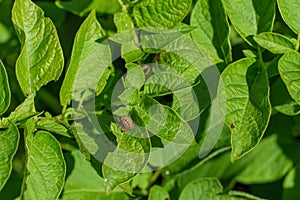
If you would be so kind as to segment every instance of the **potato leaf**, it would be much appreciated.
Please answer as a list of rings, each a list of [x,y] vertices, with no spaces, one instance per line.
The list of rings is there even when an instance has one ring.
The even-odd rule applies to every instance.
[[[12,20],[22,46],[22,49],[16,64],[16,75],[22,90],[25,95],[33,94],[37,91],[44,85],[53,80],[58,80],[63,69],[64,63],[63,53],[55,27],[51,20],[44,16],[43,10],[29,0],[16,0],[12,10]]]
[[[225,122],[231,131],[232,161],[235,161],[253,149],[260,141],[265,131],[268,124],[271,112],[271,107],[269,99],[269,91],[268,78],[265,69],[256,62],[256,60],[252,58],[245,58],[233,63],[227,67],[221,75],[221,81],[218,88],[218,94],[219,106],[225,118]]]
[[[0,61],[0,115],[2,115],[8,108],[10,104],[11,98],[11,93],[9,85],[8,80],[7,74],[4,66],[1,60]]]

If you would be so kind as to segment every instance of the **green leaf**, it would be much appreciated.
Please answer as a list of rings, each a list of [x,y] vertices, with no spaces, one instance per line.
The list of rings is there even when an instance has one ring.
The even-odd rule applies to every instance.
[[[16,64],[16,75],[22,90],[25,95],[33,94],[41,88],[44,85],[53,80],[58,80],[63,69],[64,62],[63,53],[55,27],[51,20],[44,16],[44,12],[30,0],[16,0],[12,10],[12,19],[18,36],[22,46],[22,49]]]
[[[127,11],[124,11],[114,14],[114,22],[116,26],[119,33],[121,33],[121,32],[134,29],[134,25],[131,18],[128,14]]]
[[[170,199],[170,197],[166,189],[163,188],[157,185],[155,185],[151,187],[149,195],[148,200],[165,200]]]
[[[187,148],[181,155],[181,156],[173,162],[168,165],[162,169],[162,175],[165,177],[163,178],[174,177],[172,176],[183,171],[186,169],[188,169],[193,165],[192,161],[199,158],[199,154],[200,146],[194,146]],[[178,146],[175,146],[174,150],[173,151],[171,148],[169,152],[166,152],[166,157],[168,158],[170,154],[170,153],[174,153],[174,151],[175,150],[178,150]],[[152,152],[150,159],[151,159],[152,155],[156,152]]]
[[[122,57],[126,62],[127,63],[135,62],[136,61],[140,60],[144,56],[144,52],[143,51],[138,45],[135,41],[131,41],[130,43],[126,43],[122,45],[121,49]]]
[[[78,143],[79,147],[87,158],[89,161],[91,154],[95,158],[99,160],[103,161],[107,153],[113,151],[115,147],[114,143],[112,143],[108,137],[104,134],[103,130],[109,130],[109,128],[101,128],[107,125],[114,119],[107,113],[102,113],[105,119],[104,121],[99,117],[99,121],[93,109],[91,112],[88,108],[83,107],[79,110],[73,111],[73,117],[76,119],[73,124],[71,128],[73,129],[72,133],[76,139],[77,143]],[[77,115],[79,117],[76,120]]]
[[[183,79],[187,81],[190,85],[194,85],[198,83],[198,78],[200,74],[204,67],[205,66],[200,66],[196,63],[193,63],[189,58],[180,56],[180,55],[184,54],[189,52],[187,51],[196,51],[190,54],[198,55],[198,57],[200,61],[201,51],[197,52],[197,47],[189,49],[188,48],[192,47],[189,45],[186,46],[184,45],[181,47],[182,53],[172,53],[169,51],[164,51],[159,54],[159,61],[158,59],[159,65],[154,67],[156,68],[161,68],[160,71],[156,70],[158,74],[161,71],[166,71],[164,72],[170,71],[174,73],[173,69],[174,71],[175,69],[175,76],[176,74],[182,77],[180,78]],[[197,58],[191,58],[196,60]],[[179,46],[178,49],[180,48]]]
[[[104,183],[103,178],[99,176],[95,170],[88,161],[87,162],[83,154],[79,150],[75,150],[65,155],[67,164],[74,165],[71,174],[67,178],[63,194],[63,200],[84,199],[99,199],[103,200],[114,199],[120,199],[125,200],[129,199],[128,195],[127,195],[119,189],[117,189],[111,193],[109,197],[106,195]]]
[[[136,126],[132,129],[126,132],[121,132],[120,128],[116,124],[112,123],[111,126],[112,132],[116,135],[118,144],[114,152],[108,154],[104,162],[102,170],[106,188],[106,192],[109,193],[114,189],[121,184],[126,182],[130,180],[140,172],[144,168],[148,161],[151,146],[149,137],[148,132],[141,128]]]
[[[291,102],[286,104],[274,106],[273,109],[276,110],[281,113],[287,115],[292,116],[300,114],[300,105],[293,101]]]
[[[117,0],[83,0],[85,1],[79,0],[69,0],[71,1],[56,0],[55,2],[56,6],[60,8],[68,11],[80,16],[84,16],[89,12],[94,9],[98,12],[112,14],[117,12],[120,10],[120,6]]]
[[[12,167],[12,160],[17,150],[19,142],[19,132],[16,126],[11,122],[9,122],[8,128],[4,130],[2,128],[0,131],[0,145],[1,149],[0,154],[0,190],[2,190],[2,189],[9,177],[11,173]]]
[[[132,65],[128,71],[127,72],[126,76],[125,81],[124,83],[126,88],[134,88],[138,89],[142,87],[144,85],[145,81],[145,75],[143,71],[141,66],[133,64]],[[128,64],[126,64],[127,66],[128,68]]]
[[[11,37],[11,35],[12,35],[10,30],[2,23],[0,21],[0,36],[1,34],[0,40],[0,44],[3,43],[3,44],[7,42],[8,42]]]
[[[278,65],[278,69],[281,77],[285,84],[292,98],[299,104],[300,104],[300,67],[300,54],[297,52],[288,52],[283,55],[279,61]]]
[[[176,27],[185,17],[188,13],[192,2],[191,0],[168,0],[164,1],[158,0],[144,0],[140,3],[135,5],[133,9],[133,15],[138,26],[139,27],[151,27],[172,28]]]
[[[115,70],[113,65],[112,64],[108,66],[103,73],[102,77],[101,78],[97,84],[96,91],[97,92],[96,95],[98,95],[103,91],[105,87],[107,82],[109,81],[109,76],[110,78],[111,74],[112,76]]]
[[[299,155],[297,146],[298,142],[291,139],[287,140],[286,135],[293,131],[291,128],[287,129],[286,127],[290,127],[291,122],[286,122],[288,118],[282,115],[276,115],[271,120],[269,125],[270,129],[267,130],[268,134],[273,133],[271,136],[264,138],[254,150],[240,159],[233,163],[230,160],[230,152],[224,153],[205,162],[203,160],[199,162],[194,166],[172,177],[178,177],[178,184],[180,188],[184,187],[188,183],[196,179],[206,177],[216,177],[222,180],[236,180],[236,181],[247,185],[252,184],[261,184],[273,182],[281,179],[291,168],[293,164],[293,160],[297,159]],[[280,138],[276,133],[280,133],[284,134],[284,138]],[[291,160],[291,154],[295,158]],[[264,162],[264,166],[260,164]],[[282,126],[283,123],[287,126]]]
[[[11,98],[11,93],[9,85],[8,78],[5,68],[1,60],[0,61],[0,115],[2,115],[8,108],[10,104]]]
[[[172,109],[177,113],[184,119],[182,120],[188,121],[192,120],[199,116],[202,110],[199,109],[199,102],[197,101],[198,99],[194,91],[194,89],[193,87],[189,87],[179,91],[174,92],[173,95]]]
[[[152,96],[159,96],[177,92],[181,90],[184,90],[190,88],[191,86],[187,80],[179,73],[171,68],[167,67],[164,67],[164,69],[159,69],[157,70],[155,66],[151,67],[156,70],[155,74],[154,74],[148,78],[144,86],[144,94],[146,94]]]
[[[265,200],[265,198],[263,198],[263,199],[248,193],[242,191],[238,191],[232,190],[228,192],[228,193],[230,197],[229,199],[232,200],[230,199],[246,200]]]
[[[149,165],[144,168],[144,171],[151,171],[149,172],[142,173],[133,178],[132,183],[132,187],[135,188],[137,187],[141,189],[145,189],[149,188],[151,183],[150,184],[150,180],[153,175],[151,167]]]
[[[114,23],[117,29],[117,33],[119,34],[113,35],[109,38],[121,44],[124,44],[132,42],[137,43],[138,43],[138,38],[135,31],[134,30],[134,24],[132,20],[127,11],[128,10],[124,10],[124,11],[114,14]]]
[[[295,49],[295,44],[288,38],[282,35],[275,33],[269,32],[265,32],[254,36],[254,40],[262,47],[266,49],[275,54],[281,54]]]
[[[173,95],[172,109],[182,117],[185,121],[189,121],[195,118],[200,115],[199,102],[194,90],[195,90],[182,74],[168,67],[164,67],[161,69],[155,66],[151,66],[151,69],[156,72],[148,78],[144,86],[144,94],[152,96],[161,96],[170,94],[174,94]]]
[[[143,48],[145,52],[152,53],[160,53],[158,56],[158,60],[164,65],[158,65],[157,68],[161,71],[165,71],[176,70],[186,81],[192,85],[198,83],[198,80],[201,73],[210,66],[212,66],[220,61],[220,59],[214,59],[208,56],[200,45],[193,40],[190,36],[184,34],[179,30],[152,29],[151,28],[140,31],[140,41]]]
[[[35,111],[34,101],[35,95],[30,95],[10,114],[8,118],[4,118],[7,119],[8,119],[13,122],[17,125],[21,123],[24,123],[26,120],[39,114],[41,114]]]
[[[38,122],[37,123],[37,128],[40,129],[55,133],[63,136],[72,138],[73,136],[71,132],[63,125],[54,120],[55,119],[49,118],[40,118]]]
[[[191,17],[191,25],[198,27],[192,32],[192,36],[200,45],[200,46],[204,48],[210,56],[214,57],[218,57],[228,64],[232,60],[231,51],[231,47],[229,43],[229,26],[221,0],[211,1],[206,0],[202,1],[197,1],[192,12]]]
[[[273,24],[275,17],[276,0],[261,1],[259,0],[222,0],[226,11],[232,24],[237,31],[242,37],[245,40],[252,45],[256,45],[251,37],[257,34],[263,32],[271,31],[273,27]]]
[[[300,179],[299,171],[300,169],[300,165],[298,162],[289,172],[285,178],[283,182],[283,192],[282,199],[284,200],[297,199],[298,197],[300,186],[298,183],[299,183]]]
[[[196,148],[196,145],[190,146],[174,143],[168,142],[164,142],[166,141],[163,140],[159,141],[163,147],[154,147],[152,148],[153,150],[150,155],[149,161],[149,165],[155,168],[164,169],[164,174],[168,175],[174,171],[170,171],[172,170],[178,170],[187,167],[187,163],[186,163],[182,161],[187,161],[187,162],[195,155],[183,154],[190,148]],[[182,156],[186,156],[187,155],[191,157],[186,157],[182,158]],[[153,145],[155,145],[155,141],[154,139]],[[197,155],[193,158],[195,158],[199,155]]]
[[[235,161],[253,149],[259,142],[263,135],[268,124],[271,112],[271,107],[269,99],[269,87],[268,78],[265,69],[256,62],[256,60],[251,58],[245,58],[247,59],[242,59],[228,66],[221,75],[221,81],[218,88],[218,96],[219,106],[221,111],[225,117],[225,122],[231,130],[232,161]]]
[[[246,184],[255,184],[271,182],[279,179],[283,177],[289,170],[292,166],[292,160],[285,154],[284,149],[280,145],[277,140],[279,139],[276,135],[272,135],[272,136],[262,141],[262,144],[257,147],[254,152],[248,155],[245,159],[241,159],[240,164],[238,160],[236,165],[244,165],[244,169],[237,175],[235,179],[239,182]],[[261,163],[264,163],[264,166],[261,166]],[[233,164],[233,168],[237,168],[234,166]],[[268,155],[267,157],[264,155]]]
[[[275,77],[275,76],[279,75],[278,66],[278,62],[282,55],[277,55],[273,60],[268,63],[267,62],[266,68],[267,66],[267,73],[269,78]]]
[[[130,105],[134,105],[138,103],[140,95],[140,91],[139,93],[138,88],[132,87],[125,89],[123,93],[118,96],[118,97],[125,106]],[[126,109],[127,111],[129,110],[127,109]],[[123,114],[121,115],[120,116],[124,115]],[[128,112],[125,115],[124,113],[125,116]]]
[[[143,50],[139,47],[138,41],[138,37],[137,32],[134,31],[134,23],[133,23],[131,18],[127,12],[126,10],[121,12],[114,15],[114,22],[117,28],[118,32],[115,37],[118,37],[117,41],[122,43],[121,50],[122,58],[124,58],[127,64],[128,63],[133,62],[139,60],[144,54]]]
[[[133,106],[131,113],[133,115],[138,115],[146,129],[153,133],[157,136],[166,141],[171,143],[189,145],[194,145],[195,141],[193,132],[191,128],[186,121],[185,121],[173,110],[170,107],[162,105],[153,99],[145,96],[141,98],[140,102],[137,106]]]
[[[147,129],[161,138],[171,143],[184,144],[190,145],[194,143],[194,138],[192,130],[186,122],[187,119],[192,120],[200,114],[197,102],[195,101],[196,97],[192,91],[191,93],[192,87],[179,90],[174,93],[176,99],[175,101],[174,108],[162,105],[149,97],[140,97],[142,94],[137,93],[135,88],[128,88],[120,95],[118,97],[123,104],[117,105],[119,108],[113,113],[120,116],[127,115],[130,109],[130,114],[137,118],[137,121]],[[144,85],[145,93],[150,93],[154,96],[161,93],[168,92],[164,87],[161,90],[161,85],[157,84],[168,85],[172,88],[180,88],[181,84],[185,80],[178,80],[181,78],[176,76],[175,73],[173,78],[171,73],[167,73],[169,76],[162,75],[162,77],[158,76],[162,73],[156,73],[157,77],[152,76],[150,81]],[[141,77],[144,81],[144,76],[142,73]],[[125,80],[125,86],[127,78],[131,78],[127,76]],[[135,80],[139,79],[137,74]],[[132,86],[128,82],[127,85]],[[130,104],[130,108],[126,107]],[[138,70],[141,70],[140,66]],[[174,80],[168,82],[169,80]]]
[[[300,23],[299,25],[300,17],[300,9],[299,11],[300,6],[300,2],[297,0],[277,0],[279,10],[282,17],[286,24],[297,34],[300,32]]]
[[[190,199],[199,199],[203,198],[210,199],[218,199],[218,194],[223,192],[223,189],[221,185],[217,179],[199,179],[199,180],[189,183],[182,191],[180,195],[179,200]]]
[[[222,186],[218,180],[214,178],[206,178],[204,179],[200,179],[189,183],[182,191],[182,192],[179,197],[179,200],[194,199],[192,200],[204,199],[225,200],[241,200],[254,199],[258,200],[259,198],[249,195],[245,195],[245,193],[238,193],[240,197],[226,194],[223,194],[223,190]]]
[[[274,115],[279,112],[285,115],[292,116],[300,114],[300,105],[293,100],[288,91],[282,79],[279,78],[275,80],[271,86],[271,91],[270,89],[271,97],[271,103],[273,108],[272,113],[272,115]]]
[[[179,172],[177,175],[173,175],[177,180],[179,189],[183,189],[186,185],[195,180],[206,177],[214,177],[219,178],[221,179],[223,174],[227,172],[231,175],[232,175],[233,168],[229,168],[229,165],[231,167],[232,163],[230,161],[230,155],[229,148],[225,148],[223,149],[215,152],[211,154],[206,158],[197,162],[197,164],[189,168],[188,168],[184,171]],[[240,161],[238,161],[233,164],[235,164]],[[229,178],[233,178],[230,175]]]
[[[67,71],[60,93],[60,101],[63,106],[67,105],[73,98],[78,101],[84,97],[81,96],[83,91],[92,90],[96,91],[96,94],[99,94],[103,88],[103,87],[98,88],[98,82],[103,79],[107,80],[106,74],[106,70],[111,63],[111,54],[109,46],[106,42],[99,43],[100,38],[104,40],[105,34],[101,26],[97,21],[95,11],[90,13],[79,29],[76,35],[73,47],[70,64]]]
[[[209,115],[205,125],[205,128],[203,132],[200,132],[202,135],[201,134],[201,139],[199,143],[201,147],[199,151],[199,157],[202,158],[204,157],[211,152],[211,151],[216,149],[222,147],[230,146],[230,130],[224,123],[224,117],[220,112],[219,108],[217,104],[217,99],[214,99],[211,104],[211,105],[208,109]],[[200,123],[203,119],[203,115],[202,114],[201,116]],[[198,128],[198,132],[199,134],[199,129]]]
[[[26,178],[26,189],[24,193],[26,199],[37,199],[41,198],[46,199],[57,199],[59,196],[63,188],[66,171],[65,163],[61,148],[58,142],[50,133],[43,131],[37,131],[34,135],[34,123],[30,119],[25,130],[25,138],[26,144],[27,162],[26,166],[28,174]]]
[[[257,57],[257,53],[254,51],[247,49],[243,49],[245,50],[242,50],[244,55],[246,56],[244,57],[252,58],[256,58]]]
[[[194,180],[196,180],[200,178],[209,177],[217,177],[217,178],[221,177],[224,172],[224,170],[228,170],[229,173],[231,171],[226,167],[231,164],[230,160],[229,153],[230,148],[226,147],[227,148],[222,148],[213,152],[206,157],[200,160],[199,161],[199,157],[195,157],[192,163],[195,162],[197,163],[192,166],[188,167],[184,170],[179,171],[177,174],[171,174],[171,170],[169,179],[170,178],[176,181],[177,184],[179,189],[181,190],[189,183]],[[215,160],[219,161],[217,162],[219,163],[215,163]],[[226,155],[225,159],[224,155]],[[223,162],[224,164],[221,163]]]
[[[270,96],[270,100],[273,107],[280,105],[284,105],[289,103],[293,101],[293,100],[290,95],[286,87],[286,86],[281,78],[277,78],[271,85],[270,90],[271,95]]]

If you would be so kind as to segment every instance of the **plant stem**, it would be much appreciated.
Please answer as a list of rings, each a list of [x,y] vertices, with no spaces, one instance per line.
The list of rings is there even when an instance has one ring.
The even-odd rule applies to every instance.
[[[149,186],[150,186],[155,183],[155,182],[159,177],[161,173],[161,172],[162,171],[159,170],[155,171],[155,172],[151,178],[149,182]]]
[[[118,2],[120,5],[122,9],[122,11],[127,9],[127,7],[123,2],[122,0],[118,0]]]
[[[148,194],[148,191],[143,189],[144,190],[138,190],[134,191],[135,196],[136,195],[143,196],[148,196],[149,192]]]
[[[28,170],[27,167],[29,154],[28,151],[28,145],[26,141],[27,135],[28,135],[27,131],[27,127],[26,130],[24,128],[24,139],[25,155],[25,163],[24,168],[23,177],[20,193],[20,199],[24,199],[24,193],[26,189],[26,183],[28,174]]]
[[[5,127],[1,119],[0,120],[0,129],[5,128]]]
[[[299,51],[300,41],[300,33],[299,31],[297,40],[296,49],[294,50]]]
[[[21,188],[20,195],[20,199],[23,199],[23,197],[26,187],[26,181],[28,173],[26,165],[27,165],[27,158],[26,158],[24,170],[22,183]]]
[[[67,106],[65,104],[62,109],[62,115],[61,113],[62,119],[64,119],[64,116],[66,112]]]

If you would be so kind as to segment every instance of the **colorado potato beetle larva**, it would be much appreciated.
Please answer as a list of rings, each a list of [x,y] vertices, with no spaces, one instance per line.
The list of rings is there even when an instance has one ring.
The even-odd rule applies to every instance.
[[[125,132],[133,128],[133,123],[132,119],[128,116],[120,116],[122,117],[118,117],[116,120],[118,124],[123,128],[120,129],[124,132]]]

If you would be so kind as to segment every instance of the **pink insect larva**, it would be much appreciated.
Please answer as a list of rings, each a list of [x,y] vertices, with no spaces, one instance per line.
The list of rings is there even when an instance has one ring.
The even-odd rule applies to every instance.
[[[125,132],[133,128],[133,123],[132,119],[128,116],[123,116],[119,117],[116,119],[118,124],[123,128],[120,129],[124,132]]]

